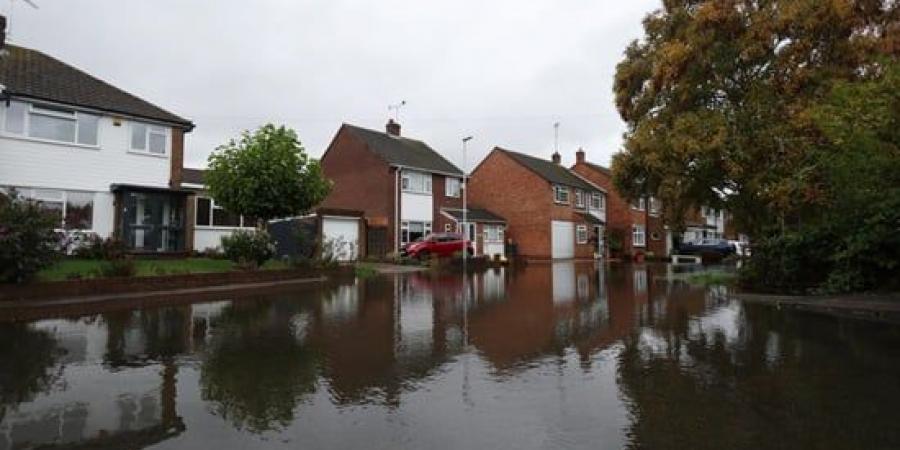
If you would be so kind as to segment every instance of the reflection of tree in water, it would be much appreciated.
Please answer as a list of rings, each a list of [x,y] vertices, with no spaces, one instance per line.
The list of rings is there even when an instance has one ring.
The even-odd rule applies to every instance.
[[[683,323],[690,318],[683,316],[657,325],[648,338],[649,328],[624,340],[624,348],[619,357],[618,381],[631,413],[631,423],[627,431],[631,448],[751,449],[768,448],[900,448],[900,432],[893,412],[900,395],[900,357],[895,350],[900,343],[896,330],[872,330],[873,324],[844,322],[822,317],[795,316],[764,307],[743,307],[736,317],[737,328],[733,330]]]
[[[170,358],[187,352],[190,340],[190,331],[191,311],[190,307],[172,307],[133,312],[129,311],[104,314],[103,318],[107,326],[108,336],[105,359],[112,367],[125,366],[142,366],[148,363]]]
[[[4,418],[8,409],[15,409],[18,404],[31,400],[35,394],[48,391],[60,374],[52,370],[58,359],[64,354],[63,350],[58,348],[54,337],[46,331],[37,330],[26,324],[0,324],[0,422]]]
[[[292,422],[295,408],[303,396],[314,391],[317,377],[318,355],[300,342],[299,335],[303,334],[303,324],[295,301],[283,302],[258,302],[245,301],[229,306],[212,324],[212,338],[201,368],[201,385],[203,399],[210,402],[213,412],[229,420],[235,427],[255,432],[261,432],[287,426]]]

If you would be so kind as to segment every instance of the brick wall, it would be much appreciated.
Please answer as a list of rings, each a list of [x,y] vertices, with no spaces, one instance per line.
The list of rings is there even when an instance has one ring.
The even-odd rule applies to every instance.
[[[432,178],[433,212],[433,217],[432,230],[435,232],[445,232],[445,225],[450,224],[452,229],[451,231],[456,231],[456,222],[441,214],[441,208],[453,208],[462,209],[462,197],[446,197],[446,176],[433,173]]]
[[[321,164],[324,175],[333,182],[332,190],[327,198],[322,202],[321,207],[363,211],[367,222],[375,225],[388,227],[389,241],[395,243],[394,198],[396,178],[395,170],[367,148],[364,142],[342,127],[335,136],[322,158]]]
[[[172,188],[179,188],[183,179],[184,151],[184,129],[177,127],[172,127],[171,137],[172,135],[170,169],[170,175],[169,186]]]

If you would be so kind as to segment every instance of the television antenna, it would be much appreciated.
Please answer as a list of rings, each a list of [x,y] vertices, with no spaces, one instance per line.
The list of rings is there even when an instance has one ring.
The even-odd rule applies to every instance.
[[[8,18],[6,31],[7,37],[12,37],[12,27],[14,12],[14,7],[17,0],[9,0]],[[34,9],[39,9],[38,5],[32,0],[21,0]]]
[[[394,112],[394,116],[393,118],[395,122],[399,122],[399,117],[400,109],[407,104],[405,100],[401,100],[400,102],[401,103],[388,105],[388,107],[389,115],[392,110]]]

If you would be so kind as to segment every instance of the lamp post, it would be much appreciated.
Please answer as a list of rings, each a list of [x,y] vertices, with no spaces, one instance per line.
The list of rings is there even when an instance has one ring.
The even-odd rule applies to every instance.
[[[463,176],[462,186],[463,188],[463,221],[464,243],[468,240],[471,233],[470,230],[470,226],[467,221],[467,181],[468,177],[466,156],[467,152],[467,144],[474,136],[468,136],[463,138],[462,139]],[[466,264],[468,253],[468,246],[465,246],[463,253],[463,271],[466,272]]]

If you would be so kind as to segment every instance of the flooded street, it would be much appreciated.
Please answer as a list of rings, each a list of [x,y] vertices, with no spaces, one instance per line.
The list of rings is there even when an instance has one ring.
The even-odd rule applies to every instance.
[[[493,269],[469,276],[423,272],[344,281],[239,299],[25,322],[0,321],[0,449],[37,448],[215,448],[220,450],[266,448],[542,448],[755,449],[759,448],[884,449],[900,447],[897,406],[900,402],[900,327],[791,312],[729,299],[722,288],[706,288],[666,279],[674,269],[666,265],[603,265],[556,263],[515,269]]]

